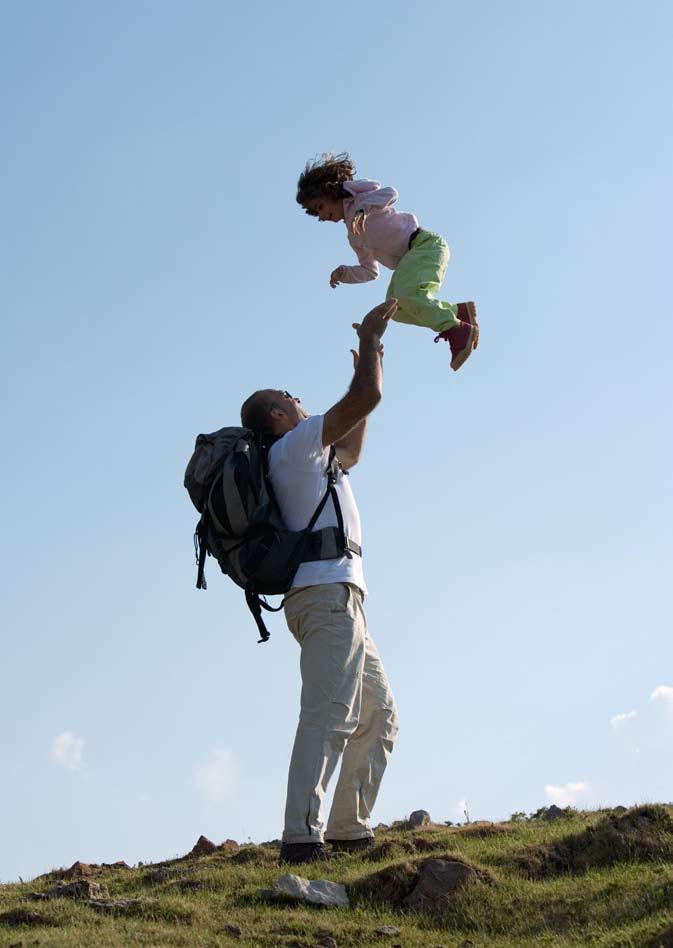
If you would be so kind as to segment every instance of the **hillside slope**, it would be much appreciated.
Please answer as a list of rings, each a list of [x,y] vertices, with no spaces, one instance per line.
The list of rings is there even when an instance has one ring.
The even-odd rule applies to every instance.
[[[132,946],[211,948],[239,945],[248,948],[356,948],[373,945],[409,948],[519,948],[530,946],[595,946],[602,948],[673,948],[673,807],[650,805],[623,810],[582,813],[558,810],[551,821],[549,811],[504,823],[478,823],[459,827],[431,824],[414,830],[405,822],[378,828],[376,846],[362,855],[341,855],[325,863],[295,868],[278,865],[277,844],[240,847],[229,841],[216,849],[203,840],[188,857],[153,865],[76,866],[46,874],[29,883],[0,886],[0,948],[78,948]],[[285,872],[344,884],[350,901],[349,908],[324,908],[270,899],[268,891]]]

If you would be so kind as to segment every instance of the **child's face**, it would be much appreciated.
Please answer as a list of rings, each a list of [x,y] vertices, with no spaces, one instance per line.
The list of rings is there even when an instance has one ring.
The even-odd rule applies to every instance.
[[[343,199],[322,196],[307,200],[305,207],[306,211],[312,216],[318,217],[319,221],[330,221],[335,222],[344,220],[344,214]]]

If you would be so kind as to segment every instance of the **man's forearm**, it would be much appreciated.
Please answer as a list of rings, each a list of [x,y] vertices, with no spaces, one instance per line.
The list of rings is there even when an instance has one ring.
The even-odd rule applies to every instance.
[[[378,403],[382,394],[382,371],[380,347],[380,339],[369,337],[361,340],[359,355],[349,393],[361,397],[372,397],[372,409]],[[367,427],[367,415],[353,426],[335,445],[339,457],[344,467],[349,468],[358,463],[363,445]]]
[[[366,315],[362,323],[352,323],[360,339],[359,354],[355,355],[355,372],[349,389],[345,396],[324,414],[322,439],[324,447],[341,442],[376,408],[382,397],[382,379],[381,358],[384,350],[381,339],[396,308],[396,299],[378,305]],[[364,427],[359,435],[364,436]]]
[[[348,393],[359,398],[372,398],[372,410],[382,397],[382,372],[381,359],[379,351],[380,341],[379,337],[367,336],[360,339],[359,354],[353,378]]]

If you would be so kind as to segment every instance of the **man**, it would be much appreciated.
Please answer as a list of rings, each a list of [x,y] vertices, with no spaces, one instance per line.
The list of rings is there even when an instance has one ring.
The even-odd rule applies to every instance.
[[[336,851],[356,851],[374,844],[370,816],[398,728],[395,703],[381,660],[367,629],[363,603],[366,590],[361,556],[351,550],[361,549],[360,518],[346,473],[359,461],[368,417],[382,397],[382,337],[396,308],[395,299],[374,308],[360,324],[353,324],[359,338],[359,352],[353,351],[355,371],[348,393],[324,415],[309,416],[290,393],[266,389],[252,394],[241,408],[241,424],[276,437],[269,451],[269,474],[284,522],[292,530],[305,529],[327,488],[331,445],[340,464],[334,484],[349,549],[344,557],[301,563],[284,605],[287,624],[300,646],[302,686],[300,716],[290,764],[281,861],[299,863],[329,858],[323,842],[328,841]],[[327,785],[341,757],[341,768],[326,829],[323,820],[323,803]],[[329,499],[313,529],[340,525],[337,506]]]

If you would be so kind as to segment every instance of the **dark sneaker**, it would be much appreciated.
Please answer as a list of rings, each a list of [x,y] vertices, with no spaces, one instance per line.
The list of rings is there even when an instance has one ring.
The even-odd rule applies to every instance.
[[[476,316],[476,305],[472,302],[457,304],[457,316],[460,321],[458,325],[437,335],[434,342],[442,339],[449,342],[452,355],[451,367],[455,372],[463,365],[473,350],[477,348],[479,336],[479,329]]]
[[[279,862],[283,863],[298,864],[329,860],[330,856],[323,843],[281,843]]]
[[[327,839],[326,842],[332,845],[332,853],[355,853],[370,849],[375,845],[375,840],[374,836],[368,836],[355,839],[346,839],[342,840],[336,839]]]

